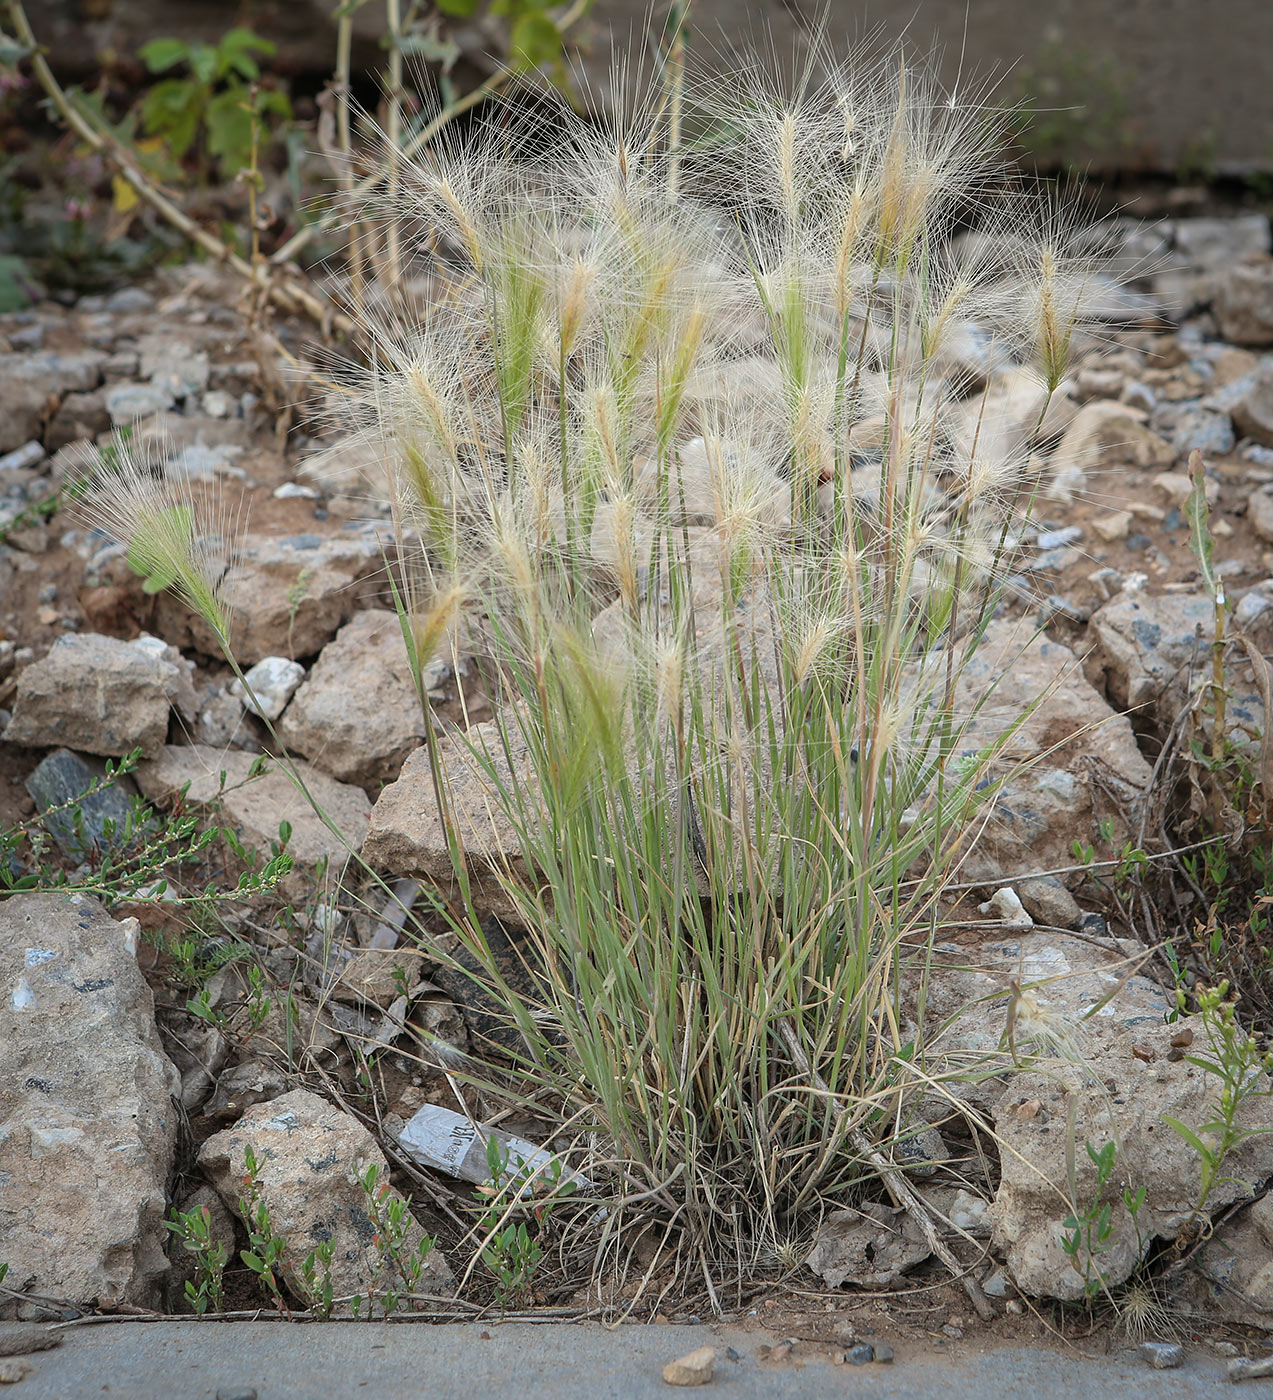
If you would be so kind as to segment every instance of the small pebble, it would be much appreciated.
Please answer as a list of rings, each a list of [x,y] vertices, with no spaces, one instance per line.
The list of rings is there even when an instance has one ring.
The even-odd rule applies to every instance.
[[[1068,526],[1055,530],[1049,530],[1040,532],[1035,543],[1038,549],[1045,551],[1076,543],[1082,538],[1083,532],[1080,526]]]
[[[1183,1364],[1183,1349],[1181,1344],[1157,1341],[1147,1341],[1140,1344],[1138,1354],[1143,1361],[1154,1369],[1175,1369]]]
[[[1229,1361],[1227,1371],[1230,1381],[1237,1382],[1247,1379],[1261,1378],[1273,1375],[1273,1357],[1256,1360],[1240,1357]]]
[[[665,1382],[670,1385],[685,1387],[704,1385],[711,1381],[717,1353],[713,1347],[703,1346],[664,1366],[662,1375]]]
[[[862,1365],[872,1363],[876,1358],[876,1351],[874,1345],[867,1343],[860,1343],[855,1345],[846,1352],[846,1361],[852,1365]]]
[[[1128,536],[1132,516],[1129,511],[1121,510],[1093,520],[1093,529],[1104,542],[1113,543]]]
[[[894,1360],[894,1350],[890,1345],[884,1344],[876,1344],[874,1350],[874,1359],[877,1364],[892,1364]]]
[[[32,440],[19,447],[0,456],[0,471],[19,470],[31,467],[42,461],[46,454],[40,442]]]
[[[16,1384],[25,1379],[33,1371],[30,1363],[22,1359],[14,1357],[0,1359],[0,1385]]]
[[[964,1334],[963,1329],[949,1322],[940,1329],[944,1336],[957,1340],[962,1338]]]

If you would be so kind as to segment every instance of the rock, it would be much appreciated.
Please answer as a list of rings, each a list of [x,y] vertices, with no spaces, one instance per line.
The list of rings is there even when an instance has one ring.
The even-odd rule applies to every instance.
[[[167,390],[152,384],[145,384],[128,381],[121,381],[109,385],[104,391],[103,402],[111,423],[116,427],[125,427],[163,412],[173,407],[173,397]]]
[[[956,1193],[950,1207],[946,1213],[951,1223],[958,1228],[975,1235],[985,1235],[989,1233],[989,1201],[960,1188]]]
[[[185,1012],[173,1010],[164,1018],[163,1029],[165,1049],[181,1075],[180,1101],[183,1108],[192,1115],[198,1112],[213,1091],[215,1079],[225,1065],[230,1047],[228,1039],[218,1027],[201,1018]]]
[[[873,1288],[886,1288],[898,1285],[906,1271],[929,1257],[930,1251],[920,1229],[907,1212],[869,1201],[856,1210],[833,1210],[825,1217],[806,1261],[807,1266],[831,1288],[837,1289],[845,1285]]]
[[[704,1385],[711,1381],[717,1353],[713,1347],[703,1346],[664,1366],[662,1373],[664,1381],[671,1385],[685,1387]]]
[[[251,665],[268,656],[302,657],[317,654],[341,625],[369,598],[371,577],[381,568],[381,545],[375,532],[356,530],[324,535],[310,534],[281,538],[259,535],[247,536],[226,575],[223,593],[233,613],[232,648],[240,664]],[[220,656],[220,644],[206,624],[169,593],[158,595],[155,627],[168,640],[180,648],[193,647],[211,656]]]
[[[1273,488],[1266,486],[1252,492],[1248,500],[1247,518],[1257,535],[1265,541],[1273,542]]]
[[[45,421],[55,411],[63,394],[95,390],[100,378],[104,356],[94,351],[73,354],[51,352],[0,354],[0,452],[7,452],[32,439],[42,437]]]
[[[273,1066],[257,1061],[245,1061],[222,1073],[217,1082],[215,1092],[204,1108],[204,1116],[229,1121],[240,1118],[246,1110],[257,1104],[273,1100],[287,1092],[286,1077]]]
[[[1194,449],[1200,450],[1205,456],[1223,456],[1233,452],[1236,445],[1236,437],[1230,416],[1199,407],[1185,409],[1177,418],[1172,441],[1178,456],[1185,457]]]
[[[256,733],[246,721],[243,702],[227,688],[217,685],[210,685],[201,693],[199,710],[193,735],[195,742],[215,748],[237,747],[253,752],[259,751]]]
[[[1083,406],[1066,429],[1054,454],[1054,461],[1087,469],[1099,466],[1127,464],[1143,468],[1152,468],[1168,465],[1176,459],[1176,449],[1146,426],[1146,412],[1131,406],[1111,401],[1093,401]]]
[[[186,667],[169,659],[165,647],[154,639],[127,642],[93,633],[61,636],[42,660],[28,667],[20,674],[13,717],[3,736],[6,742],[36,747],[59,744],[90,753],[117,757],[138,747],[149,757],[159,752],[167,735],[170,703],[177,698],[193,715],[193,691]]]
[[[1251,375],[1235,382],[1232,411],[1233,421],[1239,432],[1265,446],[1273,446],[1273,364],[1263,366]]]
[[[1214,1111],[1210,1077],[1186,1061],[1171,1059],[1172,1037],[1180,1028],[1161,1024],[1166,1002],[1160,997],[1157,1015],[1123,1016],[1124,991],[1117,991],[1102,1013],[1083,1021],[1062,1007],[1031,1013],[1055,1045],[1044,1050],[1046,1070],[1015,1074],[993,1112],[1003,1174],[991,1211],[996,1246],[1003,1251],[1017,1287],[1030,1294],[1076,1301],[1083,1296],[1084,1279],[1063,1251],[1073,1161],[1074,1199],[1080,1208],[1097,1199],[1096,1168],[1073,1144],[1119,1144],[1115,1173],[1101,1200],[1111,1205],[1112,1236],[1096,1263],[1110,1287],[1124,1281],[1141,1261],[1143,1243],[1158,1235],[1171,1240],[1195,1220],[1200,1164],[1196,1151],[1163,1120],[1168,1114],[1194,1129],[1210,1120]],[[1269,1099],[1256,1095],[1244,1105],[1243,1125],[1257,1132],[1226,1157],[1224,1179],[1213,1186],[1207,1207],[1212,1213],[1249,1196],[1273,1174],[1273,1141],[1262,1135],[1273,1127]],[[1146,1188],[1145,1200],[1134,1222],[1122,1201],[1122,1184]],[[1074,994],[1053,980],[1045,989],[1065,998],[1073,1006]],[[1022,1103],[1041,1106],[1029,1115],[1014,1111]],[[1115,987],[1121,963],[1107,973]]]
[[[50,451],[55,451],[73,441],[94,438],[110,429],[111,421],[106,407],[104,395],[99,389],[84,393],[73,393],[65,395],[50,422],[46,437]]]
[[[339,839],[328,829],[279,766],[268,766],[264,775],[248,781],[254,758],[240,751],[221,752],[200,745],[164,747],[156,759],[139,766],[136,779],[143,793],[153,801],[164,801],[189,784],[186,802],[198,805],[218,803],[226,821],[234,827],[242,844],[268,854],[271,841],[278,841],[280,822],[287,821],[292,828],[288,849],[300,871],[312,872],[321,860],[328,861],[327,879],[336,880],[349,857],[362,846],[372,812],[361,790],[338,782],[299,761],[294,766],[314,797],[342,834]],[[225,777],[225,791],[220,790],[222,773]]]
[[[207,387],[209,379],[209,361],[207,353],[194,347],[163,332],[141,337],[138,347],[140,374],[158,388],[169,394],[173,399],[182,400],[197,394]]]
[[[282,713],[294,693],[305,677],[305,667],[284,657],[269,656],[258,662],[247,671],[241,681],[237,679],[230,685],[230,694],[237,698],[247,710],[265,719],[276,720]]]
[[[1240,345],[1273,345],[1273,261],[1266,257],[1227,267],[1219,276],[1212,307],[1221,335],[1225,340]]]
[[[1020,880],[1016,885],[1016,892],[1027,913],[1038,923],[1054,928],[1075,929],[1082,923],[1083,913],[1074,897],[1062,882],[1055,877],[1044,876]]]
[[[101,762],[90,761],[66,749],[58,749],[47,755],[26,780],[27,790],[41,813],[47,813],[43,823],[61,850],[75,861],[83,861],[93,852],[122,852],[134,835],[129,829],[137,787],[128,775],[90,791],[94,784],[104,784],[105,768]]]
[[[1076,396],[1080,402],[1085,403],[1094,399],[1117,399],[1122,391],[1126,376],[1119,370],[1095,366],[1082,369],[1077,376]]]
[[[18,1358],[6,1358],[0,1361],[0,1384],[15,1384],[20,1382],[30,1375],[33,1369],[30,1363]]]
[[[38,1295],[109,1308],[127,1304],[149,1307],[157,1301],[157,1283],[167,1267],[163,1221],[179,1120],[170,1099],[180,1089],[177,1071],[162,1051],[154,1022],[152,995],[136,963],[137,920],[115,921],[87,896],[17,893],[0,902],[0,1033],[5,1069],[0,1079],[0,1217],[5,1223],[2,1253],[10,1268],[6,1284]]]
[[[1032,918],[1025,910],[1015,891],[1010,887],[1004,887],[995,891],[990,900],[978,906],[983,917],[1000,920],[1006,928],[1024,930],[1031,928],[1033,924]]]
[[[1193,266],[1207,270],[1223,270],[1250,257],[1268,254],[1270,250],[1270,222],[1265,214],[1253,214],[1222,218],[1199,217],[1179,219],[1174,222],[1174,240],[1176,249]]]
[[[0,1355],[5,1357],[30,1354],[35,1352],[52,1349],[62,1344],[64,1337],[62,1332],[51,1330],[47,1327],[23,1323],[0,1323]]]
[[[374,608],[355,615],[325,648],[286,712],[280,731],[283,741],[334,777],[366,786],[397,779],[408,754],[418,748],[426,732],[397,614]]]
[[[1214,632],[1214,605],[1206,594],[1175,594],[1155,596],[1139,592],[1122,592],[1098,610],[1091,619],[1091,633],[1096,645],[1088,662],[1089,672],[1104,688],[1117,708],[1147,710],[1161,726],[1171,724],[1186,700],[1193,677],[1209,669],[1209,644]],[[1239,730],[1244,722],[1260,724],[1259,697],[1238,687],[1230,700],[1230,724]]]
[[[1129,532],[1132,517],[1129,511],[1121,510],[1095,519],[1092,523],[1092,527],[1098,536],[1106,542],[1113,543],[1126,538]]]
[[[356,1119],[309,1092],[298,1090],[251,1108],[235,1126],[209,1138],[198,1152],[198,1162],[232,1211],[242,1216],[246,1148],[251,1147],[264,1164],[256,1181],[274,1231],[286,1239],[280,1273],[298,1302],[305,1297],[300,1275],[306,1256],[326,1241],[333,1243],[332,1286],[337,1297],[403,1288],[396,1269],[386,1267],[374,1241],[378,1229],[369,1214],[367,1197],[355,1177],[376,1165],[381,1183],[388,1185],[389,1167],[373,1136]],[[418,1291],[439,1292],[451,1286],[451,1272],[439,1251],[432,1249],[425,1260]],[[409,1252],[419,1247],[424,1237],[419,1225],[408,1216],[406,1247]],[[381,1203],[382,1211],[403,1199],[392,1187]],[[347,1304],[338,1306],[338,1314],[350,1315]]]
[[[1138,1354],[1141,1360],[1154,1369],[1160,1370],[1178,1368],[1183,1364],[1184,1354],[1181,1344],[1172,1342],[1152,1341],[1145,1341],[1138,1346]]]
[[[498,723],[491,721],[474,726],[466,737],[443,736],[438,743],[439,760],[449,779],[451,808],[468,861],[468,870],[479,909],[502,917],[515,916],[518,911],[504,890],[499,875],[507,852],[513,871],[529,877],[518,855],[519,844],[516,829],[495,798],[489,780],[472,751],[486,752],[505,782],[513,782],[503,750]],[[419,748],[407,758],[396,781],[384,788],[375,802],[362,854],[370,865],[393,876],[418,876],[446,890],[452,886],[454,874],[445,830],[437,810],[427,749]],[[536,783],[527,745],[520,741],[514,725],[510,734],[513,761],[520,783]]]
[[[1197,1257],[1198,1271],[1207,1284],[1205,1299],[1199,1300],[1208,1311],[1238,1325],[1259,1327],[1267,1331],[1273,1330],[1273,1197],[1263,1196],[1216,1226],[1215,1234],[1202,1246]]]
[[[971,756],[1015,724],[1010,746],[1013,755],[1031,766],[1017,776],[1010,775],[997,797],[990,819],[962,865],[963,878],[997,886],[1045,870],[1071,865],[1073,839],[1089,837],[1093,821],[1108,817],[1121,832],[1124,822],[1102,784],[1118,784],[1132,803],[1148,788],[1152,771],[1141,754],[1129,719],[1116,713],[1083,675],[1072,651],[1043,636],[1029,636],[1020,625],[1006,620],[990,623],[977,652],[966,665],[956,688],[955,713],[971,717],[959,743],[959,753]],[[1092,764],[1098,764],[1103,783],[1092,782]]]

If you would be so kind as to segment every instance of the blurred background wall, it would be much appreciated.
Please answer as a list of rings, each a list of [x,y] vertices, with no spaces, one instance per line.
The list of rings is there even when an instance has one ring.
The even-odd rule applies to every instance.
[[[691,45],[704,52],[772,42],[780,53],[804,43],[824,14],[830,36],[838,45],[873,35],[886,41],[904,35],[917,52],[939,51],[941,74],[995,75],[1001,96],[1027,102],[1033,113],[1027,149],[1043,165],[1071,164],[1098,170],[1159,171],[1196,180],[1273,170],[1273,0],[870,0],[693,0]],[[31,19],[63,72],[83,74],[134,54],[144,42],[159,35],[214,40],[235,24],[246,24],[279,43],[277,70],[295,75],[330,73],[334,52],[333,0],[51,0],[31,8]],[[589,76],[604,74],[613,48],[664,20],[667,0],[597,0],[586,18],[571,31],[572,45]],[[448,25],[472,72],[490,71],[506,35],[501,22],[481,15]],[[358,14],[356,63],[369,74],[383,67],[383,3],[368,0]]]

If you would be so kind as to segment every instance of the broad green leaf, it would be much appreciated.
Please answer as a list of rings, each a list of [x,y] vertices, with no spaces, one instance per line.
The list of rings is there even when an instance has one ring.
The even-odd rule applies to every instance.
[[[562,35],[556,24],[546,14],[525,14],[515,22],[511,30],[510,42],[513,58],[529,66],[537,66],[547,63],[560,56],[562,45]]]
[[[1161,1117],[1178,1135],[1198,1153],[1204,1164],[1211,1160],[1213,1153],[1211,1148],[1191,1129],[1178,1119],[1165,1114]]]
[[[0,254],[0,313],[15,311],[24,308],[30,299],[26,290],[27,268],[24,258],[11,254]]]
[[[1212,566],[1213,542],[1209,521],[1209,508],[1206,498],[1206,484],[1205,471],[1201,452],[1195,448],[1188,458],[1188,468],[1192,489],[1186,505],[1193,551],[1198,563],[1204,585],[1208,593],[1214,598],[1216,591],[1216,582]]]
[[[466,18],[474,14],[478,7],[479,0],[436,0],[436,8],[442,13],[451,17]]]
[[[151,73],[163,72],[187,60],[190,54],[190,49],[184,42],[175,38],[157,38],[144,45],[139,51],[139,56]]]
[[[197,44],[192,47],[189,60],[192,72],[198,80],[205,88],[211,85],[221,75],[218,51],[205,44]]]

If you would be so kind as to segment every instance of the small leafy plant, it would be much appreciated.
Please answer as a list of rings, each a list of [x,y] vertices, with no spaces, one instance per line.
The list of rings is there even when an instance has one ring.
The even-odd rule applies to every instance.
[[[288,1313],[281,1282],[281,1263],[286,1247],[286,1239],[275,1232],[267,1203],[263,1197],[258,1180],[265,1161],[257,1156],[252,1146],[245,1147],[242,1189],[238,1202],[240,1214],[247,1228],[250,1248],[240,1251],[241,1260],[255,1276],[262,1291],[281,1313]]]
[[[1114,1202],[1104,1199],[1115,1170],[1118,1154],[1116,1143],[1111,1141],[1098,1149],[1089,1139],[1085,1144],[1086,1154],[1097,1172],[1095,1186],[1081,1205],[1077,1200],[1077,1179],[1071,1162],[1070,1185],[1074,1208],[1062,1224],[1066,1233],[1062,1241],[1062,1247],[1073,1269],[1083,1281],[1084,1293],[1089,1303],[1109,1291],[1106,1276],[1097,1261],[1117,1243],[1113,1216]],[[1122,1202],[1134,1226],[1146,1197],[1145,1186],[1140,1186],[1134,1191],[1126,1184],[1122,1193]]]
[[[165,1226],[195,1258],[195,1277],[185,1282],[185,1296],[193,1311],[201,1316],[210,1311],[223,1312],[225,1300],[223,1276],[228,1259],[228,1251],[224,1243],[212,1237],[211,1214],[207,1206],[201,1206],[184,1213],[174,1206]]]
[[[1198,1014],[1207,1045],[1184,1058],[1212,1078],[1218,1093],[1211,1118],[1193,1127],[1166,1113],[1163,1120],[1197,1153],[1200,1165],[1199,1190],[1195,1213],[1200,1218],[1216,1185],[1229,1179],[1221,1175],[1225,1159],[1241,1144],[1270,1130],[1244,1128],[1239,1121],[1243,1108],[1251,1099],[1273,1095],[1273,1051],[1262,1051],[1255,1036],[1240,1027],[1228,982],[1222,981],[1215,987],[1197,990]],[[1177,993],[1181,1012],[1185,1007],[1184,993]]]
[[[159,81],[146,94],[140,107],[143,130],[165,141],[178,162],[193,154],[205,173],[212,162],[217,162],[223,176],[232,177],[249,166],[253,157],[254,127],[272,118],[286,122],[293,115],[290,100],[284,91],[263,86],[257,56],[270,57],[275,51],[274,43],[243,27],[235,27],[214,45],[165,37],[152,40],[141,48],[139,56],[153,75],[184,69],[186,73]]]
[[[379,1270],[391,1273],[401,1285],[401,1292],[395,1283],[380,1295],[385,1317],[397,1310],[401,1302],[415,1293],[436,1241],[426,1233],[413,1245],[412,1239],[415,1223],[410,1211],[411,1199],[393,1193],[390,1182],[376,1163],[370,1163],[356,1178],[365,1198],[367,1211],[375,1230],[373,1241],[379,1259]],[[372,1315],[372,1298],[368,1298],[368,1318]]]

